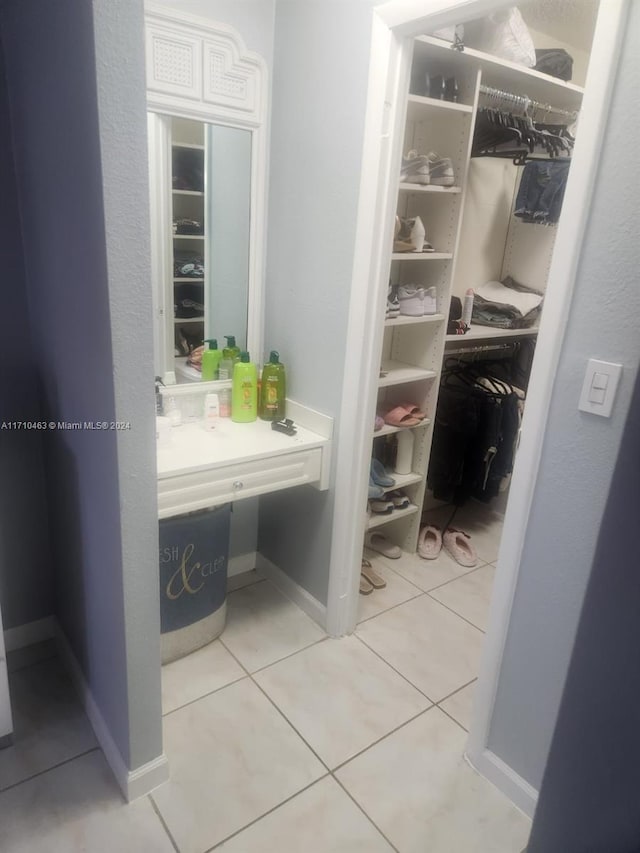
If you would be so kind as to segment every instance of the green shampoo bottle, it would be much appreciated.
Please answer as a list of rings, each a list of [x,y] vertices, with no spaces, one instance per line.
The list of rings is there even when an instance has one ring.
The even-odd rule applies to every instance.
[[[238,423],[247,423],[256,421],[257,417],[257,369],[255,364],[251,363],[248,352],[241,352],[240,361],[234,363],[232,385],[232,421]]]
[[[210,381],[218,379],[219,365],[222,358],[222,353],[218,348],[217,339],[206,339],[204,343],[208,344],[208,348],[202,353],[201,378],[204,381]]]
[[[271,351],[269,361],[264,365],[261,382],[260,418],[269,421],[282,420],[285,416],[286,381],[284,365],[279,360],[279,355],[277,351]]]

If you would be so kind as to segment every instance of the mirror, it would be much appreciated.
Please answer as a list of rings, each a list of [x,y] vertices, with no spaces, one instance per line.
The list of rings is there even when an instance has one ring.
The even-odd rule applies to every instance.
[[[155,188],[155,206],[152,191],[152,211],[157,239],[155,249],[158,298],[157,315],[156,371],[167,383],[200,382],[199,357],[204,340],[214,338],[223,348],[226,335],[235,335],[238,347],[247,348],[250,247],[252,134],[249,130],[160,114],[148,113],[150,136],[156,143],[151,149],[151,181]]]

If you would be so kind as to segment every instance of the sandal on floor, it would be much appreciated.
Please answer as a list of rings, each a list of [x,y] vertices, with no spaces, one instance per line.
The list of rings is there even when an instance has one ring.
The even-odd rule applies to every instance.
[[[361,574],[360,581],[359,590],[360,594],[367,595],[372,593],[374,588],[370,582]]]
[[[371,584],[374,589],[380,589],[386,587],[386,581],[374,570],[370,561],[362,558],[361,573],[361,577],[367,580]]]
[[[417,548],[418,554],[421,558],[429,560],[436,559],[440,553],[443,544],[442,537],[439,529],[433,525],[427,524],[420,531]]]
[[[477,566],[478,558],[474,548],[471,544],[469,535],[453,528],[448,528],[443,535],[443,546],[448,553],[462,566],[471,568]]]
[[[383,535],[378,533],[369,533],[365,538],[365,545],[372,550],[377,552],[390,559],[399,559],[402,555],[402,550]]]
[[[398,427],[411,427],[416,426],[422,422],[422,419],[409,414],[403,406],[397,406],[384,414],[384,420],[386,424]]]

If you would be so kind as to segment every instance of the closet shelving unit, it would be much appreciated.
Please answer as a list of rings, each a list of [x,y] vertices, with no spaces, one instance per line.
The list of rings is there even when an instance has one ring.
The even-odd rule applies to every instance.
[[[457,52],[449,43],[433,37],[421,36],[414,40],[410,78],[406,85],[403,154],[413,149],[422,155],[432,151],[452,160],[456,184],[451,187],[426,186],[398,181],[395,214],[403,217],[420,216],[425,226],[427,240],[436,248],[434,253],[391,253],[388,273],[381,285],[414,283],[426,287],[436,286],[437,295],[437,315],[388,319],[384,322],[382,354],[378,384],[378,410],[385,410],[402,403],[412,402],[428,414],[421,424],[410,428],[414,438],[411,475],[394,475],[395,485],[386,490],[403,489],[411,500],[411,507],[385,515],[371,515],[366,529],[380,531],[405,551],[412,553],[416,551],[442,363],[447,343],[477,342],[536,335],[536,329],[506,330],[475,326],[466,336],[446,335],[446,322],[458,258],[465,247],[459,243],[476,114],[482,102],[481,85],[525,95],[533,100],[569,111],[579,111],[583,92],[582,88],[469,48]],[[419,95],[427,74],[456,78],[459,90],[457,103]],[[386,425],[372,434],[373,453],[377,442],[388,441],[403,428]]]

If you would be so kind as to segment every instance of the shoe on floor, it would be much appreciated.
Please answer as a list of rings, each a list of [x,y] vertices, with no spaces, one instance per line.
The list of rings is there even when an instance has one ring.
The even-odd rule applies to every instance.
[[[444,186],[446,187],[453,186],[455,182],[455,178],[451,159],[446,157],[442,157],[431,151],[428,156],[429,163],[430,179],[431,184],[438,186]]]
[[[420,531],[417,550],[420,557],[429,560],[436,559],[440,553],[443,545],[442,536],[439,529],[432,525],[426,524]]]
[[[430,164],[428,156],[418,154],[416,150],[411,150],[402,161],[400,176],[401,182],[416,183],[426,185],[430,184]]]
[[[443,535],[442,539],[444,549],[462,566],[471,568],[476,566],[478,561],[477,555],[470,541],[469,535],[461,531],[452,528],[448,528]]]
[[[360,579],[359,590],[360,594],[367,595],[372,593],[374,588],[372,584],[361,574]]]
[[[374,570],[370,561],[363,558],[361,566],[361,577],[363,577],[371,584],[374,589],[380,589],[386,587],[386,581]]]
[[[383,535],[375,532],[367,534],[365,538],[365,545],[372,550],[377,552],[390,559],[399,559],[402,555],[402,550]]]

